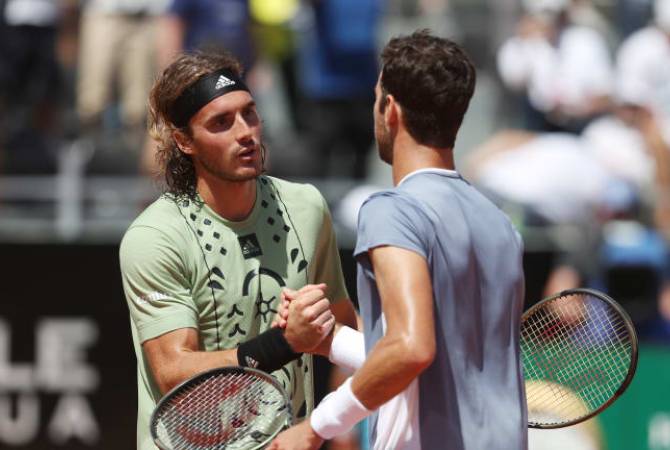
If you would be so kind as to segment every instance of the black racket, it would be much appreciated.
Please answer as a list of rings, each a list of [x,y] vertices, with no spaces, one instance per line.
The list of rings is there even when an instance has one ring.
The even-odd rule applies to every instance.
[[[160,400],[152,415],[150,425],[152,436],[156,445],[163,450],[254,450],[264,448],[283,429],[293,423],[289,398],[279,382],[272,376],[259,370],[243,367],[224,367],[201,373],[175,387]]]
[[[638,354],[637,336],[630,317],[612,298],[598,291],[582,288],[567,290],[539,302],[522,315],[521,345],[528,409],[528,426],[534,428],[560,428],[584,421],[603,411],[623,393],[630,383],[636,370]]]

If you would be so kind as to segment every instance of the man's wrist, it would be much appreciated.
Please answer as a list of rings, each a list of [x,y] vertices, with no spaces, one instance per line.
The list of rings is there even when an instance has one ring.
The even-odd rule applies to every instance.
[[[353,372],[362,366],[365,359],[365,345],[364,338],[362,333],[346,326],[341,325],[333,334],[330,342],[328,355],[326,355],[331,362],[339,367],[347,369]]]
[[[241,366],[257,368],[269,373],[279,369],[286,364],[300,357],[301,353],[295,352],[284,336],[284,331],[279,328],[271,328],[263,333],[239,345],[237,351],[238,364]]]
[[[306,425],[305,430],[310,444],[315,446],[319,446],[325,441],[313,428],[309,419],[304,421]]]
[[[322,356],[328,358],[332,344],[334,338],[336,334],[342,326],[342,325],[336,322],[335,324],[329,333],[319,345],[316,349],[315,353]]]
[[[312,413],[310,417],[310,426],[315,433],[323,439],[331,439],[335,436],[340,435],[349,431],[360,421],[369,415],[373,411],[368,410],[353,393],[351,389],[351,383],[352,379],[348,378],[339,388],[326,396]]]

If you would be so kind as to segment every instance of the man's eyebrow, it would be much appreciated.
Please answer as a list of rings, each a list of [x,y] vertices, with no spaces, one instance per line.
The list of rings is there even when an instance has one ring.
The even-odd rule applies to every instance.
[[[205,123],[208,123],[214,120],[224,118],[236,112],[236,109],[233,109],[214,113],[209,117],[205,118]],[[239,108],[239,110],[245,110],[249,108],[255,108],[257,105],[255,100],[251,99],[246,103],[242,104]]]
[[[211,116],[206,119],[206,123],[208,123],[215,120],[225,118],[231,115],[233,113],[230,111],[223,111],[225,112],[221,112],[215,113]]]

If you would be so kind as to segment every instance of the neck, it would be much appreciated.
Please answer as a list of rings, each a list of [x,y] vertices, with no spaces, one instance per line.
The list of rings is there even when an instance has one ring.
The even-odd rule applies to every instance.
[[[431,168],[437,168],[451,170],[455,170],[455,166],[452,149],[433,147],[419,144],[410,136],[406,134],[399,134],[395,141],[393,149],[393,162],[392,166],[393,182],[395,187],[407,175],[417,170]]]
[[[233,181],[223,180],[212,177],[198,177],[197,190],[202,199],[212,210],[225,219],[232,221],[241,221],[248,217],[252,210],[255,204],[256,194],[256,179],[241,181]]]

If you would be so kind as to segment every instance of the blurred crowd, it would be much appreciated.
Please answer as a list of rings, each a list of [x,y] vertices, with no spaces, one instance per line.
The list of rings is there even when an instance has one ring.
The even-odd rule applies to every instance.
[[[244,63],[246,78],[263,114],[270,173],[296,179],[347,179],[357,187],[334,206],[336,220],[353,229],[358,205],[379,184],[370,179],[375,159],[372,114],[379,50],[389,36],[425,27],[463,43],[478,66],[479,81],[474,103],[484,104],[494,118],[493,133],[485,132],[474,104],[462,132],[476,136],[474,148],[456,148],[460,170],[514,219],[530,251],[540,248],[550,254],[546,273],[529,270],[530,283],[542,285],[535,299],[569,287],[592,286],[611,293],[631,313],[643,338],[670,341],[670,0],[0,0],[0,175],[56,174],[61,155],[76,142],[85,174],[152,176],[156,171],[152,141],[146,132],[147,98],[154,77],[180,51],[228,49]]]
[[[244,63],[246,78],[263,112],[270,171],[277,176],[313,179],[346,179],[358,186],[335,207],[339,222],[353,228],[358,203],[377,186],[369,177],[375,160],[372,120],[373,88],[378,72],[378,50],[389,36],[425,27],[463,43],[479,67],[478,101],[494,112],[493,134],[484,131],[474,110],[462,132],[477,135],[475,148],[457,149],[461,170],[514,218],[532,251],[537,234],[552,256],[542,295],[582,284],[606,289],[625,302],[649,336],[670,336],[670,275],[667,244],[670,236],[670,0],[102,0],[0,0],[0,175],[51,174],[59,171],[60,155],[75,142],[84,174],[151,175],[156,171],[152,139],[146,134],[147,98],[154,77],[180,51],[228,49]],[[493,80],[494,90],[482,88],[481,80]]]
[[[5,0],[0,2],[1,45],[0,52],[0,167],[3,173],[49,173],[57,170],[58,150],[75,138],[86,143],[88,173],[150,173],[154,168],[151,140],[145,135],[148,92],[157,73],[180,51],[227,49],[239,58],[246,69],[246,79],[256,93],[280,119],[269,127],[268,140],[277,140],[277,147],[300,148],[276,163],[298,176],[342,176],[360,179],[365,177],[368,151],[372,146],[371,108],[377,72],[377,24],[384,6],[381,0],[298,1],[294,0]],[[304,152],[305,148],[319,148],[317,152]],[[300,155],[302,163],[294,164]]]
[[[544,285],[543,296],[576,286],[591,286],[607,291],[620,301],[632,315],[643,338],[668,340],[670,317],[670,277],[668,251],[670,226],[670,0],[653,0],[642,8],[641,2],[621,2],[631,16],[618,27],[589,2],[574,0],[524,0],[522,13],[515,30],[497,49],[496,66],[501,82],[510,94],[508,101],[515,103],[519,113],[516,126],[500,130],[472,154],[469,167],[471,178],[515,217],[521,229],[542,229],[552,248],[552,262]]]
[[[146,134],[147,98],[154,77],[180,51],[228,49],[244,63],[246,78],[263,112],[270,171],[277,176],[313,179],[347,179],[359,186],[335,209],[341,223],[353,227],[357,205],[375,186],[370,180],[374,143],[372,120],[373,88],[378,72],[378,50],[389,36],[425,27],[463,43],[479,67],[478,101],[494,112],[493,134],[482,131],[476,111],[471,111],[463,133],[476,134],[478,146],[457,150],[461,170],[514,218],[532,250],[538,230],[544,246],[551,249],[552,264],[543,283],[543,295],[580,284],[606,289],[627,303],[644,331],[661,338],[670,335],[670,275],[667,244],[670,232],[670,0],[69,0],[0,0],[0,175],[49,174],[59,172],[59,156],[76,142],[84,174],[153,175],[156,169],[152,139]],[[494,89],[482,89],[481,80],[493,80]]]

